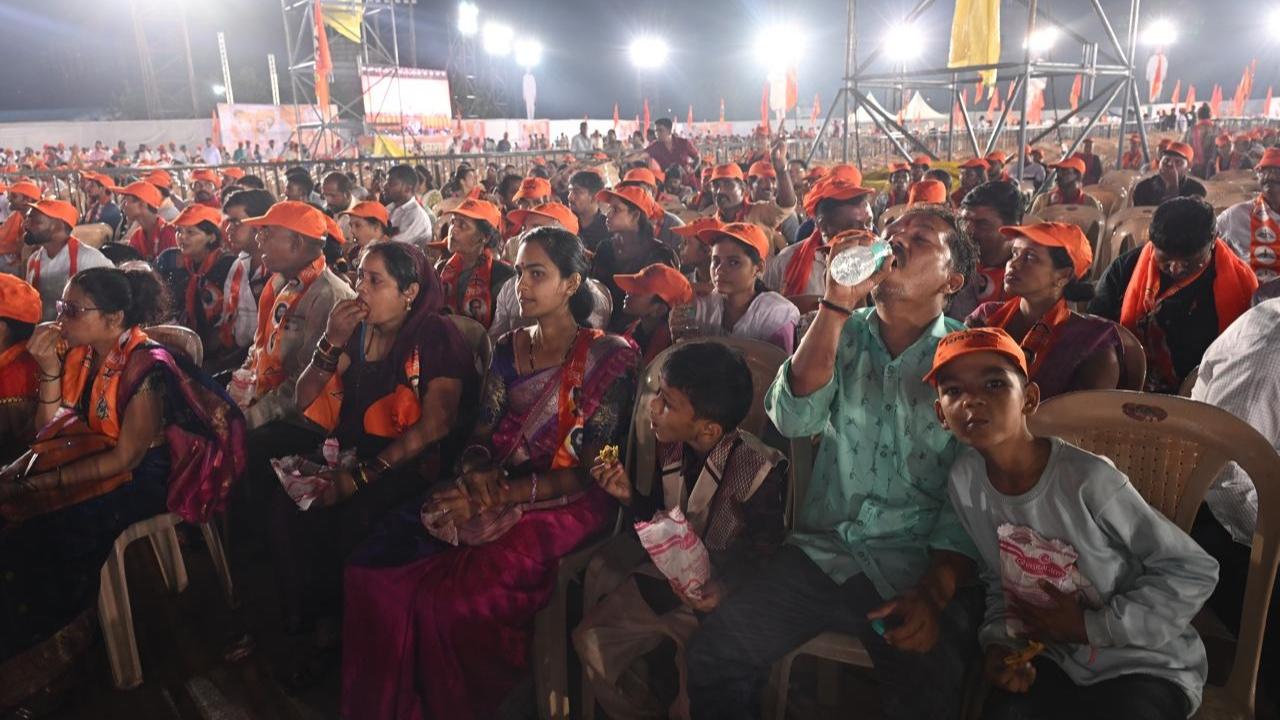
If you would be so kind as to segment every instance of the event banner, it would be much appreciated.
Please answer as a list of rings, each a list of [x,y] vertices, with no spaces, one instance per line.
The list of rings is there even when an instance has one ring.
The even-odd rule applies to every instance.
[[[320,121],[314,108],[309,105],[305,106],[237,103],[233,105],[219,103],[216,112],[217,122],[214,131],[221,146],[234,149],[242,141],[258,145],[265,150],[270,140],[274,140],[277,148],[287,147],[290,142],[310,143],[314,139],[315,129],[299,130],[298,126],[304,124],[315,124]],[[331,113],[336,113],[336,108],[331,107]]]

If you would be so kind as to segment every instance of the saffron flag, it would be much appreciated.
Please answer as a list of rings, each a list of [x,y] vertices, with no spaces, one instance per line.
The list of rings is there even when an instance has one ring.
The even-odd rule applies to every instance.
[[[643,112],[643,125],[641,129],[642,133],[647,133],[650,123],[651,118],[649,104],[646,96],[643,100],[642,114]]]
[[[1164,80],[1167,70],[1167,60],[1163,52],[1157,51],[1149,60],[1147,66],[1146,74],[1149,85],[1149,102],[1154,104],[1161,94]]]
[[[725,121],[725,105],[723,97],[720,98],[720,103],[719,122],[723,124]]]
[[[1009,82],[1007,94],[1006,98],[1006,102],[1010,102],[1014,99],[1016,88],[1015,81],[1011,79]]]
[[[985,117],[986,117],[988,123],[994,122],[996,114],[1000,108],[1000,94],[996,88],[992,88],[994,89],[989,93],[990,97]]]
[[[763,87],[761,104],[760,108],[761,126],[766,134],[770,133],[771,125],[769,110],[769,84],[766,82]]]
[[[333,68],[325,26],[321,0],[314,0],[313,7],[313,28],[315,48],[315,63],[314,67],[316,99],[321,117],[327,119],[330,100],[328,75],[332,72]]]
[[[1272,87],[1268,86],[1262,112],[1262,117],[1266,118],[1270,118],[1271,115],[1270,110],[1272,102]]]
[[[785,96],[784,111],[789,111],[797,107],[798,103],[798,82],[796,70],[793,66],[787,70],[785,84]]]
[[[1181,90],[1181,83],[1179,78],[1175,83],[1175,85],[1170,100],[1171,105],[1175,108],[1178,106]]]
[[[1076,74],[1070,92],[1070,106],[1073,111],[1077,110],[1079,106],[1079,102],[1082,91],[1082,74]]]
[[[1192,111],[1194,108],[1196,97],[1195,88],[1194,84],[1190,84],[1188,90],[1185,108],[1186,111]]]
[[[1027,110],[1029,124],[1038,124],[1042,121],[1044,105],[1044,92],[1046,81],[1044,78],[1032,78],[1029,82],[1029,89],[1031,93]]]
[[[949,68],[995,64],[1000,60],[1000,0],[957,0],[952,23],[948,63]],[[993,84],[996,79],[996,70],[984,70],[979,73],[984,84]]]
[[[1210,99],[1210,107],[1212,115],[1214,118],[1220,117],[1220,110],[1223,97],[1220,85],[1215,84]]]
[[[975,105],[983,100],[985,87],[981,74],[975,85],[974,101]]]
[[[968,106],[968,88],[963,88],[959,98],[955,101],[953,110],[952,121],[953,125],[962,125],[964,121],[964,108]]]
[[[620,123],[619,110],[618,104],[615,102],[613,110],[613,129],[616,131]]]
[[[816,123],[821,114],[820,98],[820,94],[815,94],[813,106],[811,112],[811,122]]]
[[[908,90],[903,92],[903,94],[897,118],[899,126],[903,124],[906,117],[905,118],[906,109],[910,102],[912,95],[912,91]]]
[[[690,132],[694,123],[694,117],[692,105],[690,104],[688,108],[687,119],[687,125]]]

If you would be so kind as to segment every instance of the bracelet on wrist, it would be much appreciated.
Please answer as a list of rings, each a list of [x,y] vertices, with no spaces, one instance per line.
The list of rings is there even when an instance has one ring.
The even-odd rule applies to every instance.
[[[38,371],[36,374],[38,380],[41,382],[56,381],[60,381],[64,377],[62,373],[51,375]]]
[[[329,341],[327,336],[322,336],[319,341],[317,346],[317,350],[327,355],[340,353],[340,348]]]
[[[821,308],[825,308],[845,317],[851,317],[853,311],[850,309],[823,298],[819,301],[819,305]]]

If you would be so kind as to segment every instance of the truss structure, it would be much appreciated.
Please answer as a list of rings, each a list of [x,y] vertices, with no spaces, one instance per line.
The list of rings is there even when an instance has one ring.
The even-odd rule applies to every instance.
[[[954,151],[956,104],[960,106],[964,138],[975,155],[982,156],[993,150],[1015,106],[1019,108],[1017,166],[1015,177],[1022,177],[1027,147],[1060,130],[1063,124],[1078,116],[1088,118],[1083,131],[1066,152],[1074,153],[1100,120],[1108,114],[1118,98],[1122,102],[1119,137],[1123,138],[1130,121],[1141,136],[1144,156],[1150,162],[1146,131],[1141,118],[1141,97],[1136,80],[1136,53],[1141,0],[1128,0],[1128,15],[1123,42],[1100,0],[1086,0],[1096,20],[1093,38],[1057,20],[1036,0],[1019,0],[1004,7],[1020,5],[1026,9],[1026,28],[1020,44],[1024,49],[1021,61],[894,72],[876,70],[876,62],[887,48],[882,42],[863,57],[859,55],[857,26],[858,0],[847,0],[847,18],[844,79],[816,137],[822,138],[840,108],[847,123],[853,123],[853,133],[844,128],[842,152],[845,163],[849,158],[849,141],[852,136],[857,164],[862,165],[858,110],[863,108],[876,128],[888,138],[897,152],[909,160],[913,151],[938,159],[924,141],[866,95],[868,90],[946,90],[949,95],[948,154]],[[1004,77],[1013,77],[1014,89],[984,147],[980,145],[960,88],[976,82],[981,71],[996,70]],[[1054,78],[1079,74],[1086,80],[1078,108],[1055,118],[1047,127],[1033,134],[1027,122],[1030,95],[1027,90],[1034,78],[1045,78],[1050,89]],[[1081,49],[1079,62],[1050,61],[1036,58],[1027,40],[1041,23],[1055,27],[1067,41],[1077,42]],[[903,21],[910,24],[929,10],[937,0],[919,0]],[[1118,144],[1115,162],[1119,168],[1124,142]],[[808,158],[817,151],[816,138]]]
[[[147,13],[135,0],[130,0],[129,5],[135,42],[139,60],[141,81],[148,119],[200,117],[200,109],[195,86],[187,14],[184,3],[176,3],[176,12]]]
[[[374,82],[398,81],[401,68],[399,54],[396,6],[413,4],[411,0],[323,0],[323,8],[359,13],[361,42],[356,43],[325,27],[333,68],[330,90],[330,108],[320,108],[316,96],[315,69],[316,65],[315,0],[280,0],[287,45],[291,100],[298,113],[298,123],[291,141],[307,147],[314,158],[319,150],[330,151],[339,144],[349,147],[372,130],[365,121],[363,69],[367,67],[386,68]]]
[[[479,34],[464,35],[455,28],[450,35],[450,43],[446,69],[450,84],[454,113],[463,118],[489,118],[505,116],[507,99],[504,78],[492,59],[479,50]]]

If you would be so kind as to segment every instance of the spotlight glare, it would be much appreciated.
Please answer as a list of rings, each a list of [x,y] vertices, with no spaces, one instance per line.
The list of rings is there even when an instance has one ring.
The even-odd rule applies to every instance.
[[[514,30],[509,26],[495,21],[489,21],[484,24],[482,38],[482,48],[488,54],[499,57],[503,57],[511,53],[514,36]]]
[[[539,65],[542,58],[543,50],[542,44],[536,39],[522,39],[517,41],[514,46],[515,59],[518,65],[525,68],[530,69]]]
[[[891,58],[900,63],[915,59],[920,55],[923,49],[922,39],[915,26],[909,23],[904,22],[891,25],[886,32],[883,39],[885,50]]]
[[[1165,47],[1174,44],[1177,39],[1177,29],[1173,22],[1166,18],[1160,18],[1151,22],[1143,33],[1143,40],[1145,44],[1160,47]]]
[[[479,31],[479,9],[474,3],[464,1],[459,3],[458,10],[457,28],[460,34],[464,36],[473,36]]]
[[[651,69],[660,67],[665,63],[669,53],[669,48],[664,39],[654,36],[641,36],[633,40],[629,48],[630,60],[635,67],[643,69]]]

